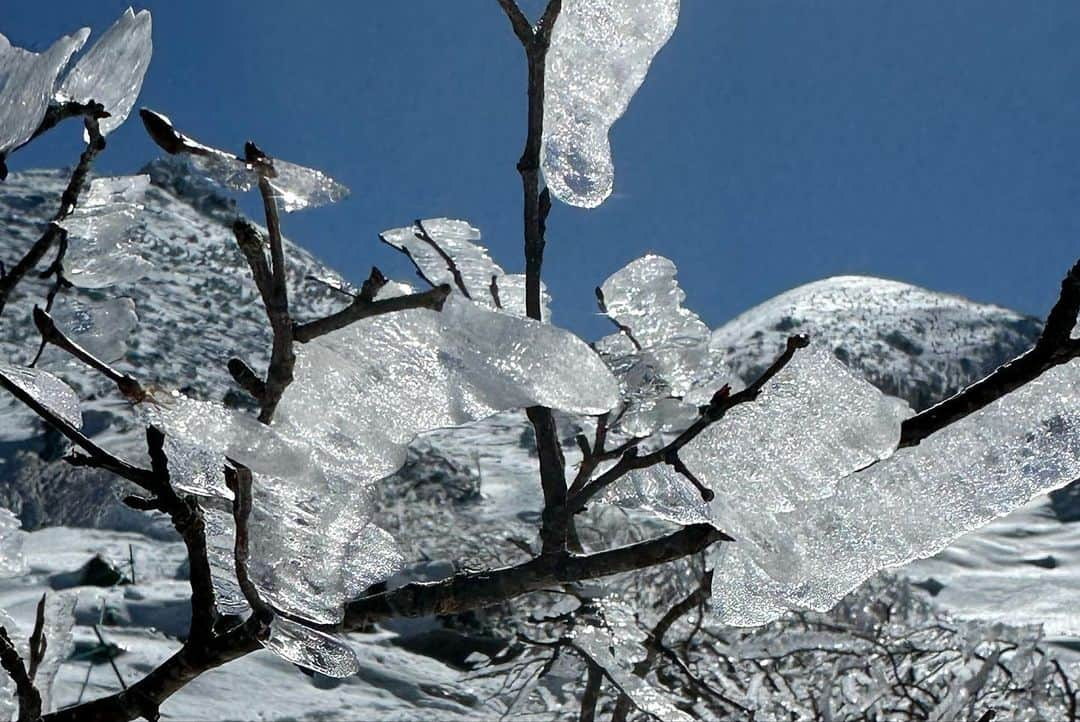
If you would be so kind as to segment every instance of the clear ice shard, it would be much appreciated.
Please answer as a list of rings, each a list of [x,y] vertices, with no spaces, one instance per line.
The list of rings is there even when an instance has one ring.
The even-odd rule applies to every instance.
[[[359,663],[351,647],[342,639],[329,635],[293,621],[277,616],[271,623],[269,638],[263,642],[264,646],[279,656],[300,666],[320,673],[333,678],[345,678],[356,674],[359,670]]]
[[[765,624],[791,609],[827,610],[852,589],[878,571],[934,554],[958,537],[1028,502],[1035,496],[1067,484],[1080,476],[1080,362],[1074,361],[1045,372],[1040,378],[924,440],[919,446],[898,451],[889,458],[837,481],[828,497],[800,504],[784,512],[748,507],[740,511],[740,529],[731,529],[738,542],[722,545],[713,552],[715,609],[724,623],[742,626]]]
[[[129,298],[116,298],[100,300],[82,299],[63,295],[58,297],[53,307],[51,315],[58,328],[79,345],[104,362],[111,363],[123,358],[127,351],[128,341],[138,322],[134,301]]]
[[[679,709],[667,699],[663,693],[635,674],[626,666],[620,663],[620,645],[614,641],[609,631],[595,626],[584,624],[574,628],[573,645],[603,670],[606,677],[623,693],[627,695],[636,708],[650,717],[667,722],[693,722],[694,718]]]
[[[330,624],[341,620],[344,601],[396,570],[402,560],[388,535],[372,526],[369,496],[378,480],[401,467],[407,444],[421,431],[463,423],[503,409],[516,409],[539,404],[583,415],[607,412],[618,399],[616,382],[597,355],[579,338],[549,325],[481,308],[454,293],[441,312],[417,309],[367,319],[298,347],[294,382],[282,397],[273,427],[214,403],[196,401],[177,395],[144,404],[145,417],[179,442],[204,447],[209,459],[186,466],[201,469],[230,457],[253,471],[253,510],[250,522],[251,576],[263,598],[275,607],[307,621]],[[219,483],[215,472],[213,482],[198,482],[206,490]],[[406,290],[390,283],[383,292]]]
[[[25,573],[26,565],[23,550],[24,534],[21,530],[21,524],[18,518],[8,509],[0,506],[0,578],[9,578],[19,576]]]
[[[320,171],[288,162],[275,159],[273,163],[275,176],[268,181],[275,194],[275,199],[280,209],[287,213],[336,203],[348,197],[350,192],[347,187]]]
[[[57,92],[57,100],[61,102],[72,101],[83,103],[95,101],[103,105],[110,116],[99,121],[99,128],[103,135],[108,135],[126,120],[140,92],[152,53],[152,23],[150,11],[144,10],[136,13],[129,7],[120,17],[76,63],[62,82]]]
[[[81,429],[82,419],[79,400],[75,392],[64,382],[50,373],[34,368],[0,365],[0,375],[23,391],[44,407],[75,429]]]
[[[547,55],[542,163],[545,180],[554,195],[568,204],[583,207],[596,207],[609,196],[613,188],[614,172],[608,133],[612,125],[625,111],[631,99],[644,80],[652,60],[674,32],[679,16],[679,0],[566,0],[553,30],[550,49]]]
[[[149,186],[150,178],[146,175],[94,179],[85,197],[71,214],[58,224],[69,233],[69,246],[65,261],[67,266],[66,276],[74,285],[85,288],[102,288],[124,281],[133,281],[148,275],[153,268],[138,252],[139,237],[141,232],[140,216],[144,208],[141,202]]]
[[[52,700],[52,688],[61,665],[70,658],[74,647],[73,630],[77,597],[76,593],[56,593],[47,595],[44,613],[44,636],[47,644],[45,653],[38,668],[34,680],[42,698],[42,712],[50,712],[54,707]]]
[[[689,425],[697,415],[697,407],[707,403],[722,386],[737,382],[718,356],[710,351],[711,332],[698,316],[684,307],[685,294],[676,282],[676,267],[670,259],[650,254],[632,262],[608,278],[600,288],[607,314],[622,330],[599,341],[596,347],[621,381],[626,408],[619,416],[617,429],[630,436],[645,437],[657,431],[675,432]]]
[[[508,274],[489,256],[487,248],[480,244],[481,232],[466,221],[446,218],[432,218],[418,221],[411,226],[387,230],[380,234],[381,240],[408,255],[422,276],[433,285],[447,284],[468,297],[476,304],[491,309],[500,309],[513,315],[526,317],[525,290],[525,277],[520,274]],[[550,298],[545,287],[541,285],[542,318],[547,321],[550,317],[549,304]]]
[[[11,45],[7,38],[0,33],[0,156],[28,141],[41,124],[53,96],[58,76],[67,65],[72,55],[82,47],[90,33],[89,28],[84,28],[71,35],[61,37],[46,52],[39,54]]]
[[[210,565],[211,578],[217,609],[223,614],[241,615],[247,612],[249,607],[237,580],[235,561],[235,525],[231,511],[219,509],[213,500],[204,500],[200,502],[203,513],[207,546],[207,558]]]

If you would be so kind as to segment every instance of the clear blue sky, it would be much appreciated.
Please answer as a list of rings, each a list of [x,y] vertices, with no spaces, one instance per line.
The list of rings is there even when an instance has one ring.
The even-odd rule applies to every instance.
[[[612,271],[648,250],[674,258],[693,306],[712,326],[793,285],[839,273],[873,273],[1042,315],[1055,296],[1061,275],[1080,253],[1080,6],[1076,0],[683,0],[681,24],[615,131],[616,195],[597,211],[556,206],[550,219],[546,279],[555,295],[556,321],[592,337],[609,328],[595,317],[591,289]],[[521,269],[520,190],[514,166],[524,137],[524,61],[496,0],[325,1],[148,0],[155,22],[155,54],[140,103],[162,111],[199,139],[236,150],[249,138],[273,155],[324,169],[351,187],[354,196],[340,206],[293,215],[285,221],[288,234],[353,279],[361,279],[373,263],[401,277],[412,271],[375,239],[379,230],[442,214],[468,219],[481,228],[495,258],[509,269]],[[38,48],[84,24],[102,32],[128,4],[123,0],[6,0],[0,8],[0,28],[15,44]],[[156,153],[135,118],[113,136],[101,166],[107,173],[133,172]],[[70,164],[78,152],[80,131],[71,125],[11,159],[11,168]],[[523,3],[535,14],[539,0]]]

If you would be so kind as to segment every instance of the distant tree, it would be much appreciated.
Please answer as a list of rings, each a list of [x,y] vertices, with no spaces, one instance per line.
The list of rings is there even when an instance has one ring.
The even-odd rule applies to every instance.
[[[0,662],[10,678],[20,721],[157,719],[160,704],[201,674],[264,647],[301,666],[335,677],[354,674],[358,661],[338,636],[393,617],[459,614],[535,595],[548,606],[478,673],[506,678],[505,714],[555,713],[537,682],[557,679],[578,698],[576,716],[688,720],[702,714],[772,718],[982,719],[1021,692],[1037,696],[1042,709],[1077,716],[1069,677],[1026,637],[965,638],[963,630],[941,627],[921,603],[895,590],[831,609],[850,590],[884,568],[936,551],[953,538],[1079,475],[1080,341],[1073,334],[1080,302],[1080,262],[1069,271],[1039,340],[1029,351],[943,402],[917,414],[858,379],[806,336],[794,335],[764,373],[744,384],[727,371],[699,318],[684,308],[671,261],[648,255],[609,277],[596,296],[618,331],[591,346],[548,323],[541,275],[552,196],[584,208],[600,204],[612,190],[613,169],[607,135],[676,25],[679,0],[551,0],[534,25],[512,0],[498,0],[525,52],[528,80],[526,145],[517,166],[522,182],[525,274],[506,274],[477,243],[477,231],[463,221],[432,219],[382,233],[381,240],[407,254],[431,287],[418,292],[374,270],[338,313],[319,319],[294,318],[279,214],[340,200],[348,190],[320,172],[275,159],[250,142],[239,156],[197,142],[153,110],[140,115],[155,143],[228,189],[260,193],[266,229],[238,218],[232,230],[265,309],[273,340],[265,373],[234,357],[227,370],[258,407],[257,415],[171,393],[116,369],[50,316],[54,299],[76,282],[65,263],[77,237],[89,254],[113,255],[146,181],[137,177],[89,181],[92,164],[136,100],[150,56],[150,13],[128,13],[59,80],[87,32],[63,38],[42,55],[0,45],[0,170],[7,156],[69,118],[81,119],[88,141],[55,214],[39,241],[0,276],[0,312],[25,277],[40,272],[52,287],[32,316],[42,339],[109,379],[146,422],[147,466],[123,460],[82,433],[77,395],[63,381],[35,366],[0,368],[0,385],[71,441],[70,464],[107,470],[144,490],[124,503],[168,515],[189,553],[192,619],[187,638],[171,658],[122,692],[57,711],[42,709],[50,613],[43,602],[25,651],[0,627]],[[375,483],[402,465],[406,446],[417,433],[523,408],[532,428],[544,500],[537,543],[519,539],[512,550],[529,556],[517,563],[389,588],[384,581],[404,562],[392,538],[372,523],[369,499]],[[585,511],[605,503],[648,512],[668,523],[665,534],[620,545],[578,528]],[[717,622],[758,628],[795,609],[800,632],[778,627],[713,634],[704,618],[709,599]],[[669,562],[680,571],[685,594],[669,601],[650,575]],[[97,287],[107,287],[133,268],[116,262],[95,272]],[[620,575],[617,594],[582,583]],[[714,664],[730,681],[720,688],[701,665]],[[683,653],[667,641],[682,628]],[[577,447],[575,461],[566,463],[565,441]]]

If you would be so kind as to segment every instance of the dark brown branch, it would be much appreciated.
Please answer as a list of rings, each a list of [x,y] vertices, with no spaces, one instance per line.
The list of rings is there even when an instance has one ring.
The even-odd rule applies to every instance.
[[[52,344],[68,353],[91,368],[97,371],[116,384],[120,392],[134,404],[146,399],[146,393],[137,380],[130,375],[119,372],[103,361],[69,338],[56,326],[54,321],[47,311],[35,306],[33,313],[34,322],[44,342]]]
[[[626,546],[585,555],[565,553],[543,555],[521,564],[487,571],[462,573],[438,582],[408,584],[393,590],[362,598],[347,604],[344,628],[348,630],[360,629],[374,621],[395,616],[410,617],[453,614],[499,604],[519,596],[559,584],[583,581],[646,568],[699,552],[716,542],[732,540],[729,536],[706,523],[686,527],[665,536]]]
[[[604,678],[603,668],[586,656],[587,674],[586,685],[582,696],[579,722],[595,722],[596,716],[596,711]]]
[[[424,226],[423,221],[418,219],[414,221],[414,236],[418,239],[429,245],[442,259],[453,279],[455,284],[464,296],[471,300],[472,297],[466,285],[461,272],[453,258],[433,239]]]
[[[599,309],[618,329],[622,333],[629,339],[637,351],[641,351],[642,347],[633,334],[632,329],[619,321],[609,313],[603,292],[600,287],[595,287],[595,294]]]
[[[567,501],[567,508],[571,514],[581,511],[599,493],[631,471],[645,468],[661,463],[671,463],[678,460],[678,452],[711,425],[724,417],[729,410],[739,405],[756,400],[764,386],[788,364],[798,350],[807,346],[810,340],[804,335],[789,337],[785,350],[764,373],[750,385],[735,394],[730,394],[726,386],[716,393],[708,406],[703,407],[697,420],[666,446],[651,453],[639,455],[635,447],[628,449],[614,466],[603,473]],[[698,482],[700,490],[705,488]]]
[[[451,286],[443,284],[425,292],[393,297],[377,300],[365,300],[362,294],[342,310],[323,318],[295,325],[293,332],[294,341],[306,343],[325,334],[341,329],[352,323],[378,315],[411,309],[419,309],[423,308],[440,311],[451,291]]]
[[[1043,332],[1034,346],[1025,353],[1003,365],[986,377],[970,385],[946,400],[906,420],[901,427],[900,448],[915,446],[928,436],[980,409],[1035,379],[1047,370],[1080,357],[1080,340],[1070,337],[1080,311],[1080,259],[1063,278],[1059,297],[1049,314]]]
[[[44,632],[47,595],[43,593],[36,607],[34,627],[29,642],[30,661],[28,667],[28,676],[32,681],[34,678],[48,648],[48,641]]]
[[[23,257],[0,278],[0,314],[4,308],[14,290],[24,277],[33,270],[56,241],[67,233],[57,224],[73,212],[87,180],[92,165],[98,154],[104,150],[106,144],[98,126],[98,117],[108,117],[100,105],[89,104],[99,110],[98,114],[90,113],[85,115],[84,124],[89,136],[89,140],[62,194],[60,207],[54,215],[50,224],[43,234],[31,247]]]
[[[248,563],[250,558],[248,524],[252,509],[252,476],[250,470],[237,462],[232,462],[232,467],[226,467],[225,475],[228,486],[234,495],[233,508],[233,516],[235,528],[235,542],[234,551],[235,571],[239,587],[256,617],[265,624],[270,622],[272,611],[262,600],[248,573]]]
[[[15,684],[17,698],[19,703],[18,722],[36,722],[41,718],[42,702],[40,694],[29,675],[19,654],[6,629],[0,625],[0,665]]]

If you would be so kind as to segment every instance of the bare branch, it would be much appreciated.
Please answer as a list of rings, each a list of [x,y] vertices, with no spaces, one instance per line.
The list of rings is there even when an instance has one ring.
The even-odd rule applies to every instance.
[[[146,392],[135,378],[130,375],[119,372],[66,336],[57,326],[48,312],[36,306],[33,312],[33,319],[44,343],[50,343],[65,351],[91,368],[97,371],[116,384],[120,392],[134,404],[146,399]]]
[[[603,668],[590,658],[585,657],[587,668],[587,679],[581,702],[581,712],[579,718],[579,722],[595,722],[596,716],[596,710],[604,678]]]
[[[1060,296],[1049,314],[1041,337],[1031,349],[1000,367],[989,375],[965,388],[953,396],[905,421],[901,431],[900,448],[915,446],[928,436],[980,409],[1037,378],[1048,369],[1080,357],[1080,339],[1070,338],[1080,310],[1080,259],[1062,280]]]
[[[0,664],[15,684],[17,697],[19,702],[18,722],[36,722],[41,718],[42,702],[41,697],[26,669],[23,662],[6,629],[0,625]]]
[[[510,21],[514,32],[523,45],[531,43],[534,37],[533,30],[528,19],[518,6],[515,0],[497,0],[500,6]]]
[[[619,321],[609,313],[603,292],[600,287],[595,287],[595,294],[600,312],[607,316],[611,321],[631,342],[637,351],[642,351],[642,346],[638,341],[633,334],[632,329]]]
[[[436,251],[446,265],[454,280],[455,284],[464,296],[471,300],[471,295],[466,285],[460,270],[452,257],[433,239],[424,226],[423,221],[418,219],[414,221],[414,236],[427,244]]]
[[[264,623],[268,623],[273,615],[270,607],[264,603],[248,573],[249,551],[248,523],[252,509],[252,475],[248,468],[236,462],[231,462],[233,466],[227,467],[225,472],[227,484],[234,494],[233,513],[235,528],[235,545],[234,549],[235,571],[239,586],[255,616]]]
[[[48,641],[44,633],[45,611],[47,595],[43,593],[36,607],[34,627],[29,642],[30,660],[28,668],[28,677],[33,680],[42,661],[48,645]]]
[[[302,343],[307,343],[323,335],[343,328],[352,323],[375,316],[404,310],[425,308],[440,312],[451,291],[450,286],[444,284],[425,292],[371,301],[365,300],[362,294],[342,310],[321,319],[294,325],[293,340]]]

